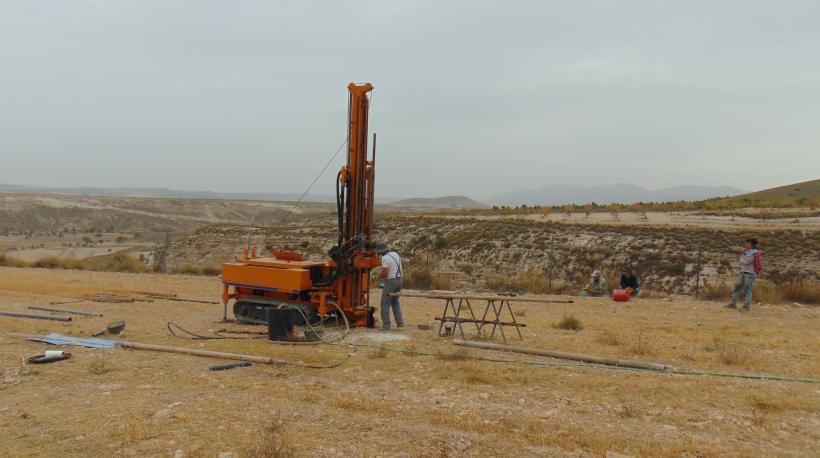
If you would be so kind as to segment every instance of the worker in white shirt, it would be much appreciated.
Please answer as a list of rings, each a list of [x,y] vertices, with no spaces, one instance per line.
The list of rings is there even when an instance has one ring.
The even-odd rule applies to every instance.
[[[380,277],[384,282],[384,286],[380,303],[380,310],[383,330],[389,331],[391,327],[390,314],[391,307],[398,328],[404,327],[404,321],[402,315],[398,296],[392,296],[389,294],[401,291],[403,274],[400,255],[393,250],[389,249],[386,245],[382,244],[378,250],[382,260],[382,268]]]

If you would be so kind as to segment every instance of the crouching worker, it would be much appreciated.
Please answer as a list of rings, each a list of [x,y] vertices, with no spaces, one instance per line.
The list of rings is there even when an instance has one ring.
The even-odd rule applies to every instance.
[[[382,258],[382,268],[380,277],[384,282],[380,304],[380,311],[383,330],[390,330],[391,326],[390,313],[391,307],[398,328],[405,326],[400,306],[399,296],[390,296],[391,293],[401,292],[402,286],[402,280],[403,274],[400,257],[395,251],[388,249],[386,245],[380,243],[378,251]]]
[[[606,279],[601,274],[600,270],[595,270],[592,274],[590,281],[579,293],[582,296],[600,297],[609,295],[608,285]]]
[[[634,273],[630,267],[624,267],[620,279],[620,289],[623,289],[629,291],[630,297],[634,297],[638,296],[639,292],[639,282],[637,277]]]

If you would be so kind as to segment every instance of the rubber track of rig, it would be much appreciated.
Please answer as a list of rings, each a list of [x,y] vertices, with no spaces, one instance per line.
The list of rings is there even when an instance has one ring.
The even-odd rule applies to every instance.
[[[312,308],[301,303],[279,299],[271,298],[258,299],[252,298],[238,299],[234,304],[233,311],[236,318],[247,323],[267,325],[266,317],[264,319],[264,308],[280,308],[284,306],[291,308],[297,308],[303,311],[309,317],[316,314]],[[246,313],[254,308],[262,306],[262,311],[257,310],[256,316]]]

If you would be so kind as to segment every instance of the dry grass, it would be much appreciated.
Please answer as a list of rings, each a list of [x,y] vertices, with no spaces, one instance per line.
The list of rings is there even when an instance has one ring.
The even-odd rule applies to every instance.
[[[581,319],[576,318],[574,314],[564,315],[560,321],[553,326],[556,328],[566,330],[579,331],[583,329],[583,325],[580,320]]]
[[[221,275],[222,271],[220,266],[207,265],[189,264],[184,264],[179,267],[178,273],[192,275],[215,276]]]
[[[436,359],[443,361],[466,361],[472,359],[472,357],[469,352],[462,348],[460,348],[453,350],[439,350],[436,354]]]
[[[452,285],[450,278],[446,276],[438,274],[422,267],[414,267],[405,269],[405,275],[402,282],[404,288],[426,290],[447,290],[451,289]]]
[[[612,331],[605,331],[596,338],[596,342],[604,345],[611,346],[622,346],[625,342],[624,338],[620,335]]]
[[[53,256],[47,256],[30,263],[18,260],[4,255],[0,255],[0,266],[16,267],[20,268],[25,267],[51,269],[86,270],[113,272],[125,272],[140,273],[148,271],[144,264],[138,260],[127,254],[121,253],[108,256],[101,256],[82,259],[78,259],[69,257],[65,258],[61,258]]]
[[[751,351],[743,344],[739,342],[730,341],[726,341],[716,336],[711,346],[705,348],[706,351],[716,353],[722,363],[732,366],[746,366],[752,361],[753,355]]]
[[[544,273],[530,272],[526,272],[519,275],[509,275],[495,274],[489,275],[485,278],[484,283],[485,288],[498,292],[517,291],[523,291],[530,294],[564,294],[569,292],[574,293],[579,288],[564,281],[555,278],[551,283],[548,275]]]
[[[243,451],[243,456],[249,458],[289,458],[297,456],[296,451],[294,447],[287,431],[286,426],[277,412],[272,418],[267,420],[249,447]]]
[[[93,357],[87,365],[87,371],[95,375],[101,375],[113,371],[105,356],[100,355]]]
[[[349,350],[338,346],[275,346],[263,340],[194,341],[170,337],[164,324],[169,320],[202,334],[221,326],[221,306],[157,301],[150,303],[119,304],[83,303],[81,308],[107,315],[59,323],[14,319],[0,319],[0,453],[4,456],[173,456],[178,449],[186,456],[216,456],[225,451],[241,456],[395,456],[403,453],[410,456],[605,456],[608,451],[635,456],[808,456],[814,453],[820,404],[815,385],[704,377],[685,377],[583,368],[559,368],[480,361],[477,356],[555,363],[550,359],[477,350],[459,352],[450,339],[410,327],[392,334],[355,329],[348,340],[410,350],[410,354],[387,352],[380,358],[369,358],[370,349],[335,369],[319,370],[256,364],[251,368],[221,372],[206,370],[215,360],[185,355],[126,350],[71,349],[73,359],[25,371],[20,360],[43,350],[44,345],[9,337],[7,333],[39,334],[53,331],[84,336],[115,319],[127,320],[125,340],[268,356],[280,359],[326,364],[341,360]],[[820,345],[816,328],[820,308],[759,307],[744,315],[721,308],[716,304],[676,297],[670,302],[643,298],[617,305],[606,299],[585,298],[572,305],[571,312],[584,323],[585,332],[566,332],[551,328],[561,313],[551,306],[528,306],[523,344],[513,337],[510,343],[529,347],[624,357],[632,356],[636,346],[656,360],[682,369],[820,377],[820,362],[810,350]],[[219,297],[220,283],[208,277],[59,270],[0,268],[0,310],[19,310],[20,304],[49,302],[101,291],[153,291],[203,299]],[[429,322],[444,306],[439,300],[405,298],[404,311],[409,323]],[[753,354],[743,365],[721,357],[714,339],[722,339],[725,354],[733,344]],[[408,338],[401,341],[379,340],[397,334]],[[49,441],[31,441],[32,434],[49,436]],[[465,326],[466,338],[475,338],[475,330]],[[271,422],[271,412],[287,413]]]
[[[28,267],[28,263],[8,255],[4,253],[0,253],[0,266],[13,267]]]
[[[387,349],[383,347],[380,347],[376,349],[375,350],[368,353],[368,357],[372,359],[382,359],[386,357],[387,357],[388,353]]]
[[[756,281],[753,288],[753,301],[768,304],[779,304],[796,302],[804,304],[820,304],[820,283],[805,281],[797,279],[781,284],[776,284],[763,280]],[[720,283],[703,287],[699,296],[701,299],[708,300],[728,302],[733,292],[734,284],[724,283]],[[745,298],[741,295],[738,302],[741,303]]]
[[[653,347],[649,342],[642,332],[638,332],[634,337],[631,345],[629,348],[632,355],[647,356],[657,354]]]

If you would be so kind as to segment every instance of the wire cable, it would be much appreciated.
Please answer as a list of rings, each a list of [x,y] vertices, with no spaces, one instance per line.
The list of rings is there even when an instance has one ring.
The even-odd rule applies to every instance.
[[[348,139],[346,138],[339,147],[329,160],[317,175],[312,182],[302,194],[294,206],[290,210],[282,219],[280,222],[283,223],[301,203],[307,194],[312,188],[316,183],[325,171],[331,164],[342,149],[348,142]]]
[[[662,371],[614,366],[590,363],[553,363],[524,360],[511,360],[496,358],[490,358],[478,356],[471,356],[467,359],[483,361],[535,366],[548,367],[602,369],[671,376],[706,376],[726,378],[734,378],[763,381],[776,381],[820,384],[820,379],[778,376],[761,374],[742,374],[702,371],[672,370]],[[440,354],[388,347],[370,344],[349,344],[353,347],[381,349],[387,351],[427,356],[436,356]]]

